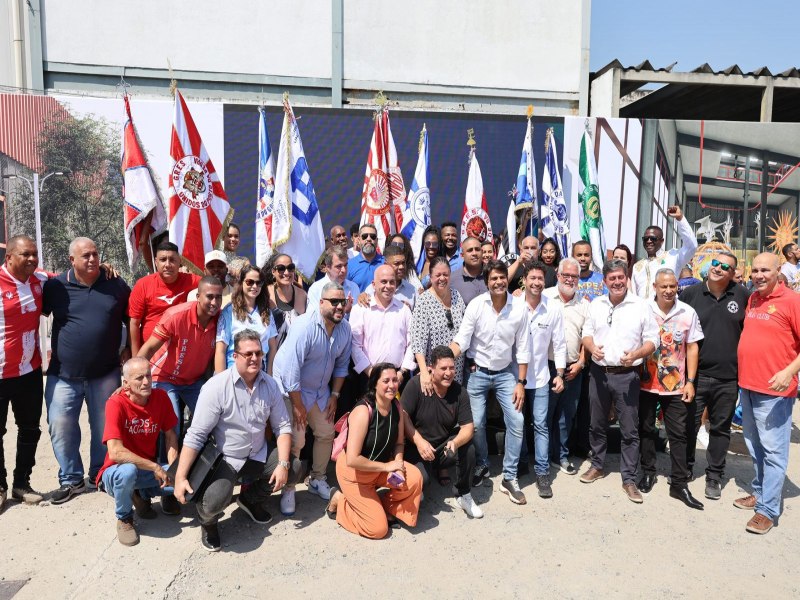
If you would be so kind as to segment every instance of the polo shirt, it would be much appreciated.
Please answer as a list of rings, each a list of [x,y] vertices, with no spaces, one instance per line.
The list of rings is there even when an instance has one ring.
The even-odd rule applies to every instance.
[[[197,315],[196,302],[187,302],[171,308],[164,313],[153,331],[153,335],[164,341],[151,360],[153,367],[153,381],[168,383],[175,385],[191,385],[202,377],[214,353],[218,317],[212,318],[204,329],[200,324]]]
[[[102,270],[93,285],[87,286],[77,281],[72,268],[43,284],[43,314],[53,314],[52,353],[47,374],[72,379],[94,378],[103,376],[118,368],[123,326],[131,290],[122,278],[108,279]]]
[[[362,254],[360,254],[348,260],[348,270],[347,279],[357,284],[361,293],[365,291],[374,278],[374,273],[377,268],[384,263],[384,257],[380,254],[376,253],[371,261],[366,260]]]
[[[457,425],[463,426],[474,422],[471,410],[469,396],[465,387],[454,381],[448,389],[444,398],[440,398],[435,392],[431,395],[425,395],[421,388],[420,376],[416,375],[408,382],[401,396],[401,404],[422,436],[427,441],[435,448],[445,442],[453,433]]]
[[[696,311],[705,337],[698,342],[699,351],[698,374],[726,381],[736,380],[738,375],[738,363],[736,350],[740,340],[749,293],[745,287],[731,282],[719,299],[710,292],[705,281],[689,287],[680,294],[679,299],[692,307]]]
[[[141,320],[142,334],[142,342],[147,341],[163,313],[169,308],[186,302],[190,292],[198,287],[201,278],[197,274],[179,273],[176,281],[170,284],[165,283],[158,273],[153,273],[138,280],[131,291],[128,310],[129,317]]]
[[[758,292],[751,295],[746,311],[740,343],[738,347],[739,372],[738,385],[745,389],[775,397],[779,396],[795,398],[797,390],[797,374],[793,376],[790,384],[785,391],[779,392],[770,389],[769,381],[775,374],[784,369],[800,355],[800,296],[784,285],[778,283],[771,293],[763,298]]]
[[[602,274],[592,270],[586,278],[579,276],[576,295],[591,301],[598,297],[609,294],[607,288],[604,282]]]
[[[24,282],[16,279],[3,264],[0,269],[0,334],[2,338],[0,345],[0,379],[9,379],[27,374],[41,367],[41,356],[39,346],[39,325],[43,300],[43,284],[47,279],[47,274],[37,270]]]
[[[450,283],[451,287],[460,293],[465,304],[469,304],[473,299],[483,293],[487,292],[487,287],[484,281],[482,272],[476,277],[472,277],[462,268],[451,272]]]

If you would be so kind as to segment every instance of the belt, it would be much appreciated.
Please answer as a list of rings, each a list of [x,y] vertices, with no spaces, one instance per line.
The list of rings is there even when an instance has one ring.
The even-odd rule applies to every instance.
[[[594,364],[594,366],[598,368],[602,371],[606,373],[615,374],[620,374],[632,372],[638,370],[638,367],[632,366],[627,367],[625,366],[605,366]]]
[[[503,373],[507,370],[504,369],[500,370],[492,370],[475,364],[475,370],[478,371],[485,373],[489,375],[496,375],[502,373]]]

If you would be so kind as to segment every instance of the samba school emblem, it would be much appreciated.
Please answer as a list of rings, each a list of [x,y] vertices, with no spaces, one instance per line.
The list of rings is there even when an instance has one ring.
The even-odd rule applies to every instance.
[[[176,194],[182,203],[192,209],[206,209],[213,198],[210,182],[210,175],[205,164],[197,156],[187,155],[176,161],[171,173],[172,186]]]
[[[461,233],[461,239],[462,241],[469,237],[475,237],[482,243],[485,241],[493,241],[493,236],[489,216],[481,207],[475,207],[467,211],[462,218]]]

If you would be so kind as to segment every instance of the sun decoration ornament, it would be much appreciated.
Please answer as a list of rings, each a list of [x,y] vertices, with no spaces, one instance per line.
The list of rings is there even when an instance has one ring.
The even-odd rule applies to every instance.
[[[786,261],[782,253],[783,246],[790,243],[796,243],[798,234],[797,219],[788,211],[780,211],[777,221],[773,217],[772,222],[774,226],[769,226],[770,233],[767,237],[770,242],[768,248],[780,257],[782,263]]]

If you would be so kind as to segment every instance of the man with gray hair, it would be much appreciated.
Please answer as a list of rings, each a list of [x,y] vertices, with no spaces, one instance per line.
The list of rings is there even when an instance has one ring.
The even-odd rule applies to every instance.
[[[330,487],[326,481],[326,472],[330,458],[335,434],[334,421],[337,405],[348,369],[352,345],[352,336],[349,323],[343,318],[347,301],[343,287],[334,281],[323,285],[318,311],[308,311],[293,321],[286,339],[277,352],[274,362],[274,372],[292,418],[292,455],[298,457],[305,444],[307,426],[311,427],[314,437],[314,444],[308,490],[326,500],[330,500]],[[284,515],[293,515],[295,510],[295,486],[287,486],[282,494],[281,510]]]
[[[47,374],[45,397],[51,441],[59,467],[59,488],[50,499],[55,504],[62,503],[85,491],[84,468],[80,453],[81,435],[79,421],[82,403],[86,402],[91,436],[90,446],[89,485],[94,488],[105,454],[102,439],[104,430],[106,401],[120,383],[120,363],[131,357],[129,340],[122,343],[122,326],[128,322],[126,315],[131,288],[120,278],[109,279],[101,268],[97,247],[91,239],[80,237],[72,241],[69,247],[70,269],[43,284],[43,314],[53,314],[52,355]]]

